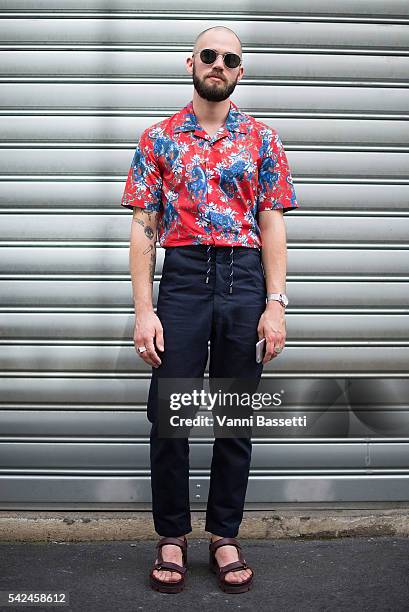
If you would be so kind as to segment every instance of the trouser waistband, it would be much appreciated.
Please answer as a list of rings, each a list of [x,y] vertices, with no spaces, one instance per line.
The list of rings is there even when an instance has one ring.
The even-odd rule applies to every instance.
[[[242,246],[228,246],[206,245],[183,245],[175,248],[186,249],[194,249],[206,253],[207,257],[206,262],[205,283],[209,283],[211,267],[212,251],[216,249],[230,251],[230,260],[229,265],[230,269],[229,274],[229,294],[233,293],[234,275],[234,252],[238,253],[253,250],[261,251],[259,248]]]

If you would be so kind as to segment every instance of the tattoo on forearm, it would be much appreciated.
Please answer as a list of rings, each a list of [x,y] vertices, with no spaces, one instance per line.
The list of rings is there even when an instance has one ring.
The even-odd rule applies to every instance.
[[[134,217],[134,221],[141,225],[143,227],[145,227],[145,225],[144,221],[135,216]]]
[[[151,243],[142,251],[143,255],[150,255],[149,268],[149,276],[152,283],[153,283],[154,279],[156,263],[156,257],[155,238],[156,230],[151,226],[146,223],[152,223],[154,224],[157,214],[156,212],[146,210],[136,206],[133,211],[133,219],[144,228],[144,233],[145,235]],[[143,219],[138,215],[141,211],[148,218]]]
[[[133,210],[133,217],[136,218],[140,218],[140,214],[142,214],[142,213],[146,216],[147,216],[149,222],[154,218],[157,213],[155,212],[150,211],[134,205]],[[142,223],[143,221],[144,220],[140,219]]]
[[[142,213],[143,213],[148,216],[148,218],[149,222],[150,222],[153,216],[157,214],[157,212],[153,212],[146,209],[141,209]]]
[[[146,226],[144,230],[145,234],[149,240],[152,240],[154,236],[154,232],[151,226]]]

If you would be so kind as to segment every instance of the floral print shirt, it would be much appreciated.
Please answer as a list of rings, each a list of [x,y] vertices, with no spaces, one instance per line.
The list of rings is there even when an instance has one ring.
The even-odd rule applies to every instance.
[[[243,112],[231,101],[228,116],[223,126],[211,138],[199,124],[191,100],[186,106],[172,116],[152,125],[143,131],[137,144],[128,174],[120,206],[131,209],[136,206],[159,212],[158,221],[158,242],[163,247],[197,244],[224,246],[243,246],[261,248],[261,238],[258,223],[258,213],[265,210],[281,209],[283,213],[299,208],[289,166],[281,139],[274,129]]]

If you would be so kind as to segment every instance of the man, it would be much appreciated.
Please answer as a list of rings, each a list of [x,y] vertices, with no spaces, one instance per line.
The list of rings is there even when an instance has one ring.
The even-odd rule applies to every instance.
[[[286,237],[283,213],[298,208],[290,171],[282,142],[275,130],[240,110],[229,98],[243,75],[241,42],[233,31],[223,26],[217,26],[199,33],[191,56],[186,59],[187,70],[193,77],[193,99],[180,111],[145,130],[140,137],[129,171],[121,205],[133,210],[130,250],[130,265],[136,316],[134,339],[136,351],[153,370],[148,402],[148,417],[152,424],[150,442],[152,504],[155,529],[162,538],[154,568],[151,574],[151,586],[164,592],[177,592],[183,588],[185,535],[190,532],[188,440],[184,438],[158,438],[157,382],[159,377],[203,378],[210,343],[209,377],[244,377],[260,379],[264,365],[283,350],[286,336],[285,315],[286,253]],[[236,537],[242,517],[251,456],[251,440],[243,438],[215,438],[205,528],[211,535],[211,542],[220,542],[210,550],[217,568],[229,566],[232,570],[219,573],[219,585],[227,592],[241,592],[250,588],[254,572],[243,563]],[[152,289],[156,259],[156,233],[165,252],[156,315],[153,308]],[[266,337],[265,355],[261,363],[256,362],[255,343]]]

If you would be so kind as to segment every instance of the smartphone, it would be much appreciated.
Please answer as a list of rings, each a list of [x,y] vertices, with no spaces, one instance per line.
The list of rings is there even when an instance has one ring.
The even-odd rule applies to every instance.
[[[267,339],[263,338],[257,342],[256,345],[256,361],[257,363],[261,363],[265,354],[266,346],[266,340]]]

